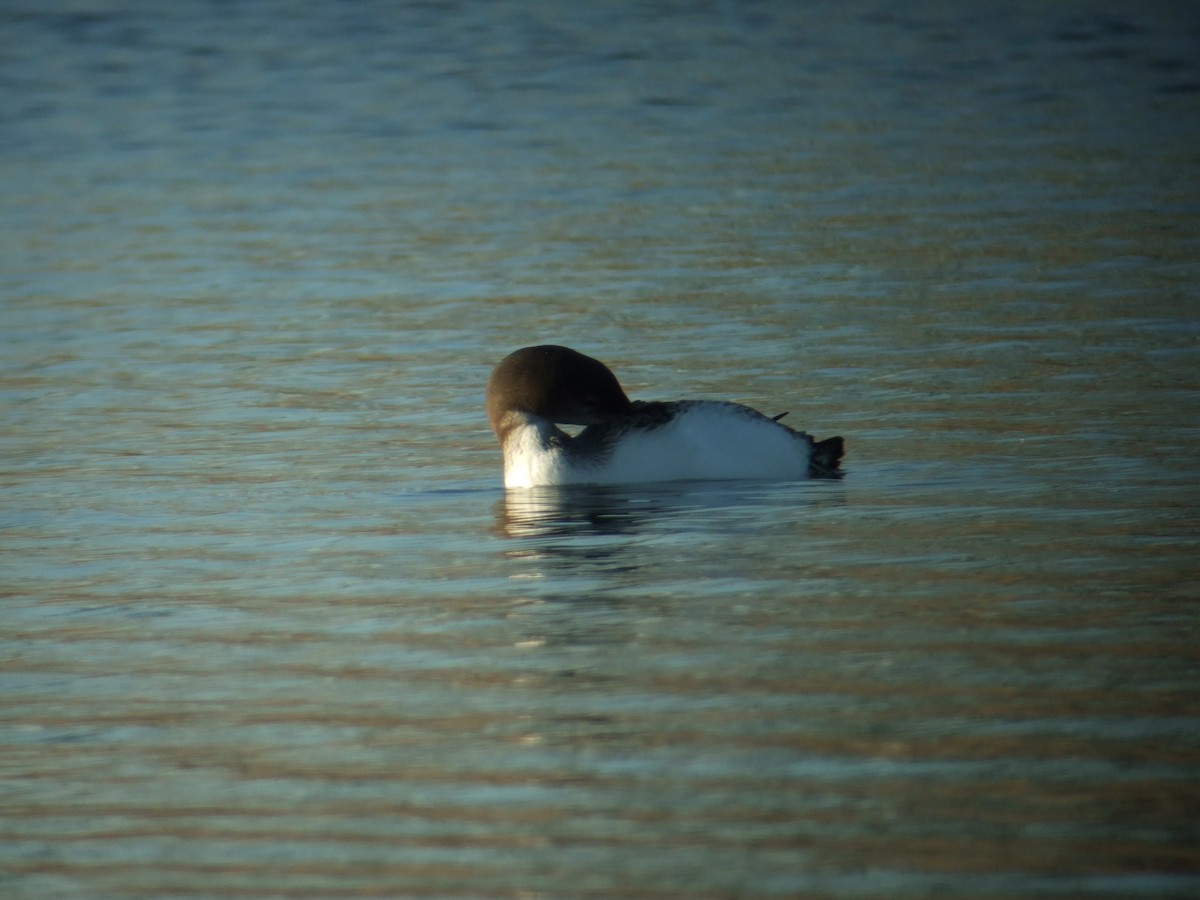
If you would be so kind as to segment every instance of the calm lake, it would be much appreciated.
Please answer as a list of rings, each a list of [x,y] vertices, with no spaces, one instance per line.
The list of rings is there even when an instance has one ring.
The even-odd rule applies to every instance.
[[[1200,10],[1186,2],[602,2],[60,2],[0,10],[0,893],[9,898],[544,897],[1196,897],[1200,881]],[[507,492],[482,400],[489,369],[514,348],[561,342],[609,363],[633,399],[734,399],[822,437],[845,436],[843,482],[686,484]]]

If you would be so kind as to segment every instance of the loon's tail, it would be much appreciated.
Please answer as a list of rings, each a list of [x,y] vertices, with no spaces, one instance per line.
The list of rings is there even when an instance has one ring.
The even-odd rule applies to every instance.
[[[839,464],[844,454],[844,441],[842,437],[838,436],[818,441],[814,441],[811,450],[809,465],[809,475],[813,478],[840,479],[844,474],[839,468]]]

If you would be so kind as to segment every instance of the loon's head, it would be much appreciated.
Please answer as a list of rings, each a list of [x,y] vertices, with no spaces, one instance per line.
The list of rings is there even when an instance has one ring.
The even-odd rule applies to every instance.
[[[505,418],[510,412],[529,413],[556,424],[593,425],[630,413],[632,405],[613,373],[601,362],[564,346],[540,345],[518,350],[505,357],[492,372],[487,385],[487,409],[490,425],[499,437],[506,428]]]

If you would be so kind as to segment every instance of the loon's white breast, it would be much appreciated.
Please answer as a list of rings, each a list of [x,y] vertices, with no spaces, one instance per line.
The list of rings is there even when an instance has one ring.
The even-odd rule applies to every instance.
[[[517,350],[497,366],[488,382],[487,413],[503,449],[506,488],[577,484],[611,484],[689,480],[749,479],[792,480],[814,477],[840,477],[841,437],[819,442],[745,406],[721,401],[630,402],[613,374],[602,363],[564,347],[545,345]],[[559,428],[558,424],[587,425],[574,437]]]

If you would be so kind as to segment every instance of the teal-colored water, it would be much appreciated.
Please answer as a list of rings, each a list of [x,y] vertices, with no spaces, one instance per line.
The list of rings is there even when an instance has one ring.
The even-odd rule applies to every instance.
[[[33,5],[0,13],[0,343],[0,892],[15,897],[683,896],[1193,896],[1199,891],[1200,737],[1197,240],[1199,21],[1185,4],[871,3],[661,5],[150,3]],[[610,363],[634,399],[730,398],[848,443],[842,483],[674,485],[623,490],[505,492],[481,397],[489,368],[511,349],[538,342],[566,343]]]

